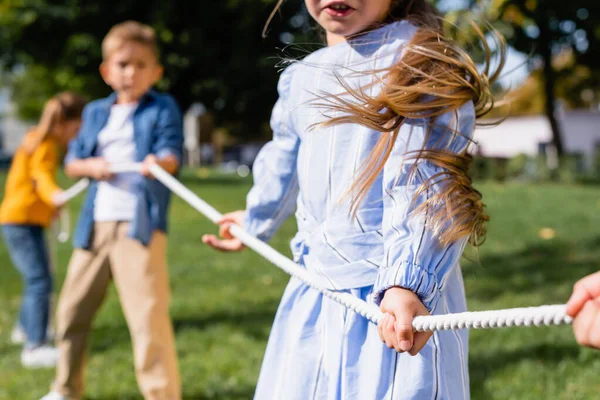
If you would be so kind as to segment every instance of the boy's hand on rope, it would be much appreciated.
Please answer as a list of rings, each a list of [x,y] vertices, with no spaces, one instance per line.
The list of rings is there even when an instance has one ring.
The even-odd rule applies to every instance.
[[[576,339],[578,343],[584,346],[600,349],[600,271],[582,279],[575,284],[573,292],[567,304],[567,314],[574,318],[573,323],[573,328]]]
[[[412,325],[414,316],[429,315],[428,311],[416,294],[409,290],[397,287],[386,290],[380,308],[385,315],[378,325],[379,333],[381,340],[386,344],[389,349],[393,348],[400,353],[407,352],[414,356],[421,350],[432,335],[432,332],[414,332]]]
[[[153,176],[150,171],[150,167],[154,164],[158,164],[158,160],[157,158],[154,154],[150,154],[148,155],[147,155],[142,163],[141,167],[140,172],[143,176],[154,179],[153,178]]]
[[[140,173],[146,177],[154,180],[154,177],[150,171],[152,165],[156,164],[163,169],[169,174],[174,175],[177,171],[179,167],[179,163],[177,159],[173,154],[169,154],[160,158],[153,154],[148,154],[145,158],[141,165]]]
[[[107,180],[111,179],[114,175],[110,170],[110,166],[108,162],[104,158],[98,157],[85,159],[86,167],[88,171],[88,176],[96,180]]]
[[[231,252],[240,251],[244,249],[245,245],[238,239],[233,236],[230,231],[231,226],[234,225],[243,226],[245,211],[241,210],[225,214],[217,223],[220,227],[219,232],[219,236],[223,239],[219,239],[216,235],[204,235],[201,240],[206,244],[220,251]]]

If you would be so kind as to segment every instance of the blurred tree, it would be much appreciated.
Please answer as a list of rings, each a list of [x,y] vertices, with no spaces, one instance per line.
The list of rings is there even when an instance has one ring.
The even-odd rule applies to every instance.
[[[517,116],[537,114],[544,114],[545,98],[543,91],[543,84],[540,71],[534,71],[526,78],[520,86],[503,95],[503,98],[506,102],[506,107],[498,107],[493,109],[487,116],[491,118],[497,118],[500,120],[508,115],[513,116]]]
[[[280,13],[272,22],[266,40],[260,35],[268,16],[276,2],[271,0],[186,1],[182,0],[168,1],[150,0],[142,2],[134,0],[3,0],[0,4],[0,65],[13,70],[13,98],[21,115],[26,118],[37,118],[44,100],[57,91],[67,89],[81,90],[93,98],[106,95],[110,90],[101,80],[97,70],[101,60],[101,41],[112,25],[131,18],[155,27],[160,42],[161,58],[166,74],[159,87],[172,93],[185,110],[192,102],[201,101],[216,115],[216,123],[242,139],[255,138],[268,134],[266,123],[276,96],[276,86],[278,71],[275,67],[280,60],[282,47],[289,42],[306,42],[312,34],[300,0],[287,1]]]
[[[600,85],[600,59],[596,56],[600,50],[600,17],[598,0],[580,0],[568,2],[560,0],[493,0],[489,1],[467,0],[462,10],[456,13],[453,18],[460,28],[464,21],[460,16],[465,9],[475,10],[493,23],[496,28],[504,35],[510,46],[523,53],[530,54],[530,70],[539,70],[544,94],[544,111],[548,118],[552,127],[554,144],[559,154],[564,153],[560,127],[556,117],[556,108],[557,96],[564,98],[570,105],[579,106],[597,104]]]
[[[271,25],[268,37],[264,40],[260,33],[276,0],[174,1],[169,2],[154,0],[143,2],[132,0],[3,0],[0,5],[0,66],[10,69],[17,67],[13,81],[14,99],[22,116],[36,119],[45,99],[58,90],[71,89],[83,91],[93,98],[106,95],[109,91],[98,76],[97,67],[101,61],[100,42],[111,26],[129,18],[152,25],[157,31],[162,50],[162,61],[166,68],[166,75],[159,87],[174,94],[184,109],[193,102],[201,101],[216,115],[216,125],[226,128],[241,140],[268,136],[267,120],[276,97],[277,65],[282,56],[281,48],[291,42],[302,43],[296,50],[310,51],[316,35],[309,28],[309,19],[301,6],[302,0],[288,0]],[[600,49],[600,26],[597,0],[578,0],[567,3],[557,0],[464,0],[464,7],[475,11],[492,20],[514,48],[531,56],[531,70],[540,69],[545,95],[544,110],[551,122],[557,149],[562,152],[560,129],[555,117],[556,96],[565,97],[572,106],[580,106],[598,102],[598,89],[600,82],[600,59],[592,56]],[[447,17],[460,26],[469,20],[458,15]],[[441,5],[445,0],[431,0]]]

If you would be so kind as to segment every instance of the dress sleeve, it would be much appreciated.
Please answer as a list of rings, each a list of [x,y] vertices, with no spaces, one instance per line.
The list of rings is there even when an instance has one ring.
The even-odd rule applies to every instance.
[[[262,148],[257,157],[253,166],[254,184],[247,197],[246,213],[244,225],[246,230],[263,241],[268,241],[275,233],[280,226],[294,211],[298,194],[297,161],[300,139],[293,126],[292,111],[289,95],[293,74],[294,64],[283,72],[280,78],[278,86],[279,98],[274,107],[270,123],[273,133],[273,139]]]
[[[379,304],[386,290],[392,287],[401,287],[413,291],[431,312],[434,308],[444,287],[444,283],[448,274],[457,264],[466,243],[466,237],[447,246],[442,246],[437,239],[437,235],[428,224],[428,217],[426,213],[414,213],[415,209],[441,188],[435,183],[415,198],[421,185],[445,170],[425,160],[419,161],[417,165],[405,163],[403,159],[407,151],[416,150],[422,147],[429,124],[422,121],[404,125],[383,172],[384,214],[383,220],[384,248],[384,257],[374,288],[375,303]],[[442,148],[458,153],[465,152],[474,129],[475,117],[473,103],[468,103],[456,112],[445,114],[435,120],[426,148]],[[409,170],[416,166],[414,175],[409,180]]]

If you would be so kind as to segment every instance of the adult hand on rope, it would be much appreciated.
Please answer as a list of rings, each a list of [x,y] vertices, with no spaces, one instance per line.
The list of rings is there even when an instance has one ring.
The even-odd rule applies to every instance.
[[[201,240],[206,244],[220,251],[231,252],[240,251],[245,249],[245,245],[238,239],[233,236],[230,231],[231,226],[234,225],[243,226],[245,211],[243,210],[233,212],[222,215],[222,218],[216,222],[220,226],[219,231],[219,236],[223,239],[220,239],[214,235],[204,235]]]
[[[409,290],[397,287],[386,290],[380,306],[381,310],[385,315],[378,325],[379,333],[381,340],[386,344],[389,349],[393,348],[400,353],[407,352],[414,356],[421,350],[432,335],[432,332],[414,332],[412,325],[414,316],[429,315],[428,311],[415,293]]]
[[[573,292],[567,304],[567,314],[574,318],[573,323],[573,328],[576,339],[578,343],[584,346],[600,349],[600,271],[583,278],[575,284]]]

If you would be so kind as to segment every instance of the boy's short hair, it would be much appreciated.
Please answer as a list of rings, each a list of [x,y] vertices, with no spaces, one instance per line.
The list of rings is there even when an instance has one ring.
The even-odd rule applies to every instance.
[[[135,21],[127,21],[113,26],[105,37],[102,42],[102,56],[105,61],[126,42],[131,41],[147,46],[152,51],[156,57],[157,61],[159,60],[159,50],[155,32],[153,28]]]

